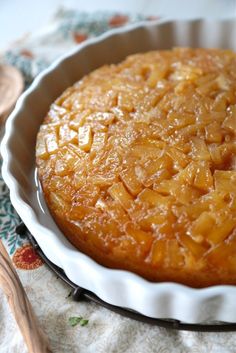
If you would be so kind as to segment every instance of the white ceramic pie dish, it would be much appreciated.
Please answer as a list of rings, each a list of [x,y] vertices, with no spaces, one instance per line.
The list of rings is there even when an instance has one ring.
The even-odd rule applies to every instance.
[[[19,99],[15,109],[8,119],[4,138],[1,147],[1,151],[3,158],[3,177],[10,190],[12,204],[49,259],[62,268],[71,280],[81,286],[94,292],[102,299],[112,304],[133,309],[145,315],[156,318],[173,318],[189,323],[197,323],[215,321],[236,322],[236,286],[214,286],[202,289],[194,289],[183,285],[172,283],[152,283],[130,272],[105,268],[77,250],[69,243],[55,224],[46,207],[35,176],[35,140],[38,129],[50,105],[62,92],[85,74],[105,63],[116,63],[132,53],[156,49],[170,48],[174,46],[213,47],[236,49],[236,21],[207,21],[197,20],[189,21],[143,23],[113,30],[99,37],[88,41],[55,62],[46,70],[38,76],[30,87]]]

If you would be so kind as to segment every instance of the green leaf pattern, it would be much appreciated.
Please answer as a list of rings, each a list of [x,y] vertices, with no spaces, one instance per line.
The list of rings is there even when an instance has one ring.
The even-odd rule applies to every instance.
[[[13,207],[10,200],[9,190],[3,180],[1,173],[0,174],[0,238],[3,242],[7,249],[10,255],[13,255],[16,249],[22,245],[24,241],[24,238],[17,235],[15,231],[15,227],[20,223],[20,219]],[[2,163],[2,159],[0,165],[0,167]]]

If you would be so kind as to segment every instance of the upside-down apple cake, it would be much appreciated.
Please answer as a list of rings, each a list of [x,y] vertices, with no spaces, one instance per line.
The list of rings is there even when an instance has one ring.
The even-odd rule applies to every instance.
[[[132,271],[152,281],[174,281],[196,287],[201,287],[217,284],[236,284],[236,145],[235,141],[236,121],[236,54],[228,50],[177,48],[166,51],[156,51],[129,56],[122,62],[116,65],[106,65],[90,73],[65,91],[52,105],[40,128],[37,138],[36,157],[38,171],[47,205],[54,219],[67,238],[80,250],[105,266]]]

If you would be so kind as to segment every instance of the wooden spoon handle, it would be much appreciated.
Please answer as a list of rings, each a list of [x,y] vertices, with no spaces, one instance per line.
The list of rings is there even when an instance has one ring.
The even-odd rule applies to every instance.
[[[20,330],[24,338],[26,344],[30,353],[51,353],[47,339],[40,327],[37,319],[34,313],[31,305],[26,294],[15,269],[7,252],[0,239],[0,284],[7,297],[10,306]]]
[[[0,108],[0,124],[3,123],[14,106],[17,100],[23,89],[24,85],[23,77],[20,71],[16,68],[12,66],[4,65],[0,65],[0,89],[1,93]]]

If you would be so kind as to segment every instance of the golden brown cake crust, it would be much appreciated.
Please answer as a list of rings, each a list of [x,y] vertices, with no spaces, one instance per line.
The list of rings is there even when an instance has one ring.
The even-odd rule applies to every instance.
[[[168,51],[156,51],[130,56],[119,64],[101,67],[66,90],[52,105],[37,135],[36,158],[39,176],[47,204],[56,222],[67,238],[78,248],[105,266],[130,270],[152,281],[174,281],[196,287],[201,287],[217,284],[236,284],[236,166],[235,162],[236,96],[236,54],[227,50],[178,48]]]

